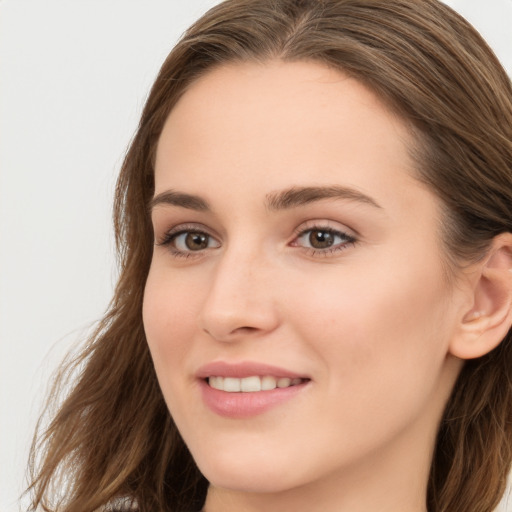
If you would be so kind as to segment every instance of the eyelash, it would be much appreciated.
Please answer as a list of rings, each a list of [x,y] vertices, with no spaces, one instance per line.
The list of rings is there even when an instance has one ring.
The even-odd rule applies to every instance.
[[[173,244],[180,235],[187,234],[194,234],[205,235],[211,239],[215,238],[205,230],[200,228],[196,225],[180,225],[171,229],[165,233],[161,241],[157,242],[156,245],[166,247],[168,248],[174,258],[188,258],[198,256],[204,251],[182,251],[173,246]]]
[[[306,226],[302,225],[295,232],[295,237],[291,245],[295,247],[301,247],[296,242],[299,239],[308,235],[315,231],[341,238],[344,242],[339,242],[330,247],[322,249],[318,249],[311,247],[302,247],[307,253],[310,256],[317,256],[328,257],[345,249],[356,244],[358,240],[355,236],[349,234],[339,229],[337,229],[325,224],[314,223],[308,224],[307,222]]]
[[[358,241],[356,237],[338,229],[335,229],[327,225],[312,224],[305,227],[303,225],[295,231],[293,241],[289,244],[293,247],[301,247],[310,256],[321,256],[326,257],[344,250],[350,246],[355,245]],[[205,235],[209,240],[216,239],[205,230],[200,228],[196,225],[181,225],[171,229],[165,233],[161,241],[157,242],[156,245],[168,248],[174,258],[184,258],[197,257],[203,254],[206,249],[194,251],[193,250],[185,251],[176,248],[173,244],[179,236],[186,234],[194,234]],[[315,231],[343,239],[343,242],[335,244],[331,247],[320,249],[316,249],[312,247],[302,247],[296,241]]]

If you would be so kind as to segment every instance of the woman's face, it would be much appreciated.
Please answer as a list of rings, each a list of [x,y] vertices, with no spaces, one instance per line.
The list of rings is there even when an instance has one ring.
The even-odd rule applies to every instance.
[[[408,150],[412,143],[407,127],[358,82],[318,64],[270,62],[264,65],[242,64],[220,67],[194,83],[170,114],[158,144],[155,175],[156,188],[152,211],[156,243],[144,299],[144,325],[159,382],[171,414],[202,472],[216,486],[247,491],[279,491],[343,476],[353,477],[428,465],[437,425],[460,365],[449,354],[449,344],[461,314],[464,296],[446,282],[439,234],[440,206],[435,196],[416,179]]]

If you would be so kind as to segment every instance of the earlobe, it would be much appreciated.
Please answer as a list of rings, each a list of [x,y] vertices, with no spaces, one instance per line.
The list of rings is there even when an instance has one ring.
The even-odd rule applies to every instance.
[[[485,259],[475,265],[475,269],[472,280],[472,307],[464,313],[458,331],[451,341],[450,348],[451,354],[462,359],[471,359],[480,357],[493,350],[506,336],[512,325],[512,233],[504,233],[495,238]]]

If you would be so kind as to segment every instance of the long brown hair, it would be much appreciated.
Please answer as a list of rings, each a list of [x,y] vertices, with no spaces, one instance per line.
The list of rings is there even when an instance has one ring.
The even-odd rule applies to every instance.
[[[496,235],[512,231],[512,89],[510,80],[482,38],[464,19],[437,0],[228,0],[211,10],[187,31],[164,63],[147,100],[137,132],[124,161],[116,189],[114,225],[121,273],[110,308],[81,354],[60,373],[61,382],[71,371],[75,386],[35,442],[32,454],[32,507],[69,512],[89,512],[116,502],[115,509],[174,512],[200,510],[208,487],[176,429],[162,397],[146,343],[142,320],[142,297],[152,255],[153,237],[147,206],[154,192],[153,163],[156,144],[169,112],[195,79],[217,66],[227,62],[281,60],[285,61],[312,60],[343,71],[367,85],[412,128],[418,145],[412,149],[419,177],[442,199],[445,211],[443,233],[449,269],[481,256]],[[427,499],[430,512],[491,512],[503,494],[512,458],[512,337],[510,332],[497,349],[483,357],[466,363],[453,391],[440,426],[431,469]],[[50,491],[60,484],[59,493]]]

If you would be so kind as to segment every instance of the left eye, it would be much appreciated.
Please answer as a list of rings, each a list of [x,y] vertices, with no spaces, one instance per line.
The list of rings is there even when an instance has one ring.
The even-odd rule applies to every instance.
[[[300,245],[300,246],[316,250],[324,250],[341,246],[354,242],[354,238],[342,232],[325,228],[313,228],[302,232],[297,238],[294,245]]]

